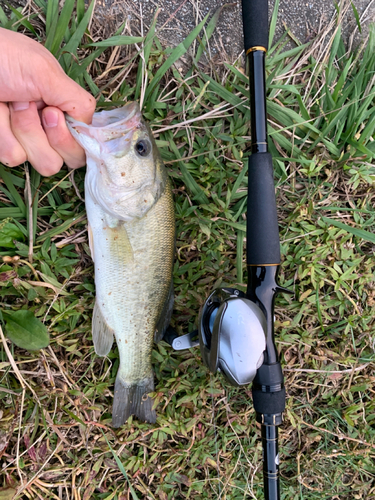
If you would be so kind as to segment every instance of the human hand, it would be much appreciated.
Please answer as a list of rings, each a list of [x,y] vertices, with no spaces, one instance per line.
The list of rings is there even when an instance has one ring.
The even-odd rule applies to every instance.
[[[76,119],[90,124],[95,108],[95,99],[75,82],[68,77],[52,54],[39,43],[21,34],[0,27],[0,161],[6,165],[13,167],[28,160],[38,172],[45,176],[52,175],[60,170],[64,162],[71,168],[77,168],[85,165],[85,153],[72,137],[65,123],[64,112]]]

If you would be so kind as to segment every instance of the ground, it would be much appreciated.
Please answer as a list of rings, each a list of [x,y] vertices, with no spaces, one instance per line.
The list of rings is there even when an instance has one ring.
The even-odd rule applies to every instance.
[[[219,52],[226,51],[229,56],[236,57],[240,54],[243,48],[243,36],[241,12],[241,2],[237,0],[233,2],[222,0],[127,0],[123,1],[115,0],[98,0],[98,10],[107,15],[116,15],[124,21],[128,15],[131,25],[138,30],[140,18],[143,19],[145,33],[150,23],[156,10],[160,8],[159,25],[164,27],[159,31],[159,35],[168,45],[180,43],[186,36],[207,13],[213,14],[218,8],[223,7],[211,47]],[[296,39],[303,43],[327,25],[335,12],[335,2],[328,0],[280,0],[278,21],[276,31],[276,37],[280,37],[286,28],[290,29]],[[375,3],[371,0],[354,0],[353,3],[357,11],[363,27],[367,27],[375,15]],[[347,40],[356,28],[356,22],[354,13],[350,11],[344,22]],[[275,0],[270,0],[269,5],[270,17],[274,7]],[[367,33],[365,28],[362,33]],[[357,37],[357,43],[361,37]]]
[[[115,348],[103,359],[95,355],[92,343],[91,322],[95,293],[83,197],[84,168],[72,175],[64,169],[51,178],[42,178],[26,165],[13,169],[0,166],[0,256],[0,290],[3,332],[10,337],[9,315],[24,314],[38,319],[50,333],[50,346],[37,352],[17,346],[0,334],[0,449],[2,473],[0,499],[61,500],[217,500],[264,499],[261,465],[262,451],[249,388],[231,388],[220,374],[209,374],[197,349],[175,353],[164,341],[154,347],[155,394],[158,418],[155,426],[131,419],[118,430],[110,424],[118,354]],[[287,406],[279,433],[282,495],[288,500],[373,500],[375,496],[375,400],[374,396],[375,324],[375,234],[375,138],[375,34],[366,39],[365,24],[361,24],[363,44],[357,54],[349,50],[356,17],[349,0],[341,1],[338,17],[322,17],[306,5],[281,4],[277,27],[281,35],[283,18],[291,28],[289,48],[308,39],[308,44],[286,52],[273,44],[267,56],[269,145],[274,164],[282,256],[280,284],[293,290],[294,295],[279,294],[275,309],[275,332],[286,382]],[[29,0],[23,13],[8,10],[10,29],[18,29],[30,36],[57,40],[54,53],[68,74],[96,95],[99,108],[118,106],[129,100],[140,101],[173,184],[177,231],[174,273],[175,299],[172,323],[180,335],[196,328],[199,311],[212,289],[224,285],[245,289],[246,205],[249,132],[248,82],[241,53],[241,26],[236,3],[222,10],[219,30],[208,41],[198,29],[186,43],[174,49],[173,45],[202,18],[204,3],[184,2],[172,21],[161,10],[155,37],[149,30],[148,4],[153,12],[157,3],[118,3],[114,11],[98,0],[91,22],[83,0],[65,0],[71,8],[65,25],[51,1]],[[147,40],[131,40],[129,45],[100,47],[91,46],[114,33],[124,20],[123,34],[148,34]],[[358,16],[371,17],[373,2],[357,4]],[[342,24],[351,27],[342,42],[338,26]],[[165,6],[172,18],[176,1]],[[4,247],[4,227],[12,237]],[[178,18],[186,7],[186,18]],[[31,198],[32,213],[26,209]]]

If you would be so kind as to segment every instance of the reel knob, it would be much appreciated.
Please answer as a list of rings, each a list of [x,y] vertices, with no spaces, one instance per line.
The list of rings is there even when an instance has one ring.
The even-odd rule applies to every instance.
[[[247,298],[243,292],[230,288],[222,288],[214,291],[207,300],[200,315],[198,331],[201,354],[204,362],[211,372],[221,371],[232,385],[239,386],[246,385],[252,382],[258,369],[263,363],[266,344],[266,319],[259,306]]]

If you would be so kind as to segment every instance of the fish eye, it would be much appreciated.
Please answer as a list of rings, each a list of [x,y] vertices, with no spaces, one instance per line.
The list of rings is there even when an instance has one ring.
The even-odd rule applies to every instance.
[[[150,154],[151,150],[151,144],[148,140],[144,139],[140,139],[135,145],[135,150],[138,155],[142,157],[146,157]]]

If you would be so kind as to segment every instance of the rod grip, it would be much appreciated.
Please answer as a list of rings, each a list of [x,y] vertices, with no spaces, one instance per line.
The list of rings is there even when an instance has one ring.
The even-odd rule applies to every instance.
[[[244,35],[245,52],[254,47],[260,46],[268,50],[268,0],[242,0],[242,12]]]
[[[249,157],[248,172],[248,193],[247,216],[247,265],[259,266],[264,265],[275,265],[280,263],[281,258],[275,192],[273,173],[272,157],[270,153],[254,153]]]

